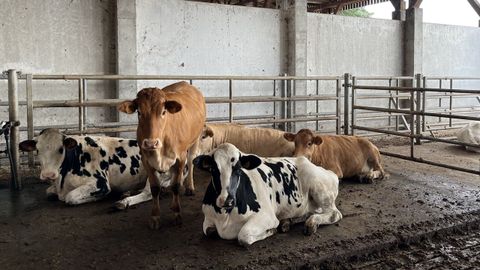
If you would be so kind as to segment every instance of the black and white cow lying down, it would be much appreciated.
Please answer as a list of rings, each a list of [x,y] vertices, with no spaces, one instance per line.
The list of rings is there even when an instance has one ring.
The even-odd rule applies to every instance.
[[[52,198],[56,197],[60,200],[72,205],[76,205],[99,200],[103,198],[112,191],[121,192],[126,192],[138,190],[145,187],[139,194],[122,199],[115,204],[117,208],[122,209],[151,199],[150,186],[146,180],[147,176],[142,167],[139,150],[136,140],[109,137],[83,136],[67,136],[61,133],[56,129],[44,129],[35,140],[22,141],[19,146],[22,151],[32,151],[37,150],[41,168],[40,179],[53,181],[52,185],[46,191],[47,197]],[[163,180],[162,186],[168,187],[170,178],[166,174],[159,179]]]
[[[338,178],[333,172],[316,166],[304,157],[290,158],[261,158],[255,155],[244,154],[231,144],[226,143],[221,145],[209,155],[198,156],[194,161],[196,167],[210,172],[212,178],[204,196],[202,209],[205,216],[203,227],[204,234],[209,236],[216,232],[223,239],[237,239],[241,245],[247,246],[274,234],[281,221],[292,220],[299,222],[306,220],[304,232],[308,235],[314,233],[319,225],[335,223],[341,219],[342,215],[335,205],[335,200],[338,194]]]

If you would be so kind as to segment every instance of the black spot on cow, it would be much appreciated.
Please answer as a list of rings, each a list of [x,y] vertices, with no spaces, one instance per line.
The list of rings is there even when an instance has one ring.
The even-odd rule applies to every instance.
[[[278,183],[281,183],[282,181],[282,172],[283,164],[280,162],[274,163],[264,162],[265,165],[269,167],[272,171],[274,176]]]
[[[92,138],[87,136],[86,138],[85,136],[85,139],[86,143],[92,147],[98,147],[98,145]]]
[[[104,157],[106,156],[106,151],[104,149],[100,149],[99,152],[103,158]]]
[[[91,193],[92,196],[103,196],[109,193],[109,188],[108,188],[106,176],[104,172],[100,172],[97,170],[93,176],[96,178],[96,183],[97,191]]]
[[[115,151],[118,156],[122,158],[126,158],[127,156],[127,154],[125,150],[122,146],[115,148]]]
[[[235,205],[238,209],[238,214],[245,214],[247,211],[247,206],[251,211],[258,212],[261,207],[257,201],[257,197],[255,193],[251,184],[250,178],[240,168],[240,182],[236,194],[236,198]]]
[[[280,203],[280,195],[278,191],[276,193],[276,201],[279,205]]]
[[[82,172],[84,176],[91,177],[91,173],[87,170],[85,169],[84,168]]]
[[[100,163],[100,167],[103,172],[105,170],[108,169],[109,166],[109,162],[105,161],[107,160],[102,160]]]
[[[137,174],[139,170],[140,165],[139,160],[140,159],[135,156],[132,156],[130,157],[131,161],[130,174],[133,176]]]
[[[128,145],[130,147],[138,147],[138,144],[136,140],[129,140]]]
[[[119,165],[122,164],[119,158],[115,153],[113,156],[109,157],[109,161],[108,161],[111,166],[111,164],[115,164]]]
[[[62,146],[60,149],[59,147],[59,153],[62,154],[63,154],[64,149],[63,148]]]
[[[272,171],[272,176],[276,179],[278,183],[281,183],[283,187],[282,196],[287,196],[287,200],[288,204],[292,204],[292,200],[293,201],[297,202],[296,193],[294,192],[298,190],[297,182],[298,184],[298,179],[296,175],[297,170],[296,166],[289,164],[291,163],[284,159],[286,166],[281,162],[274,163],[264,162]]]
[[[267,176],[264,171],[259,168],[257,168],[257,170],[259,173],[262,179],[266,184],[268,180]]]
[[[300,208],[301,204],[300,202],[298,205],[297,203],[297,208]]]
[[[73,174],[79,175],[83,175],[81,169],[80,156],[82,152],[82,148],[81,144],[78,144],[77,146],[71,149],[65,151],[65,153],[63,161],[60,167],[60,172],[61,178],[60,187],[63,188],[66,174],[70,172]]]
[[[119,142],[120,143],[121,143],[125,140],[121,139],[117,141]]]
[[[86,152],[84,152],[80,159],[81,165],[83,167],[85,167],[85,164],[91,161],[91,157],[90,153]]]

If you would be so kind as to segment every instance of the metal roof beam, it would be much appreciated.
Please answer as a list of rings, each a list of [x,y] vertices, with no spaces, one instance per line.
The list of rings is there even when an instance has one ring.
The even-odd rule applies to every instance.
[[[478,15],[480,16],[480,3],[476,0],[467,0],[470,4],[477,14]]]
[[[414,8],[419,8],[423,0],[409,0],[409,7],[408,7],[409,9]]]

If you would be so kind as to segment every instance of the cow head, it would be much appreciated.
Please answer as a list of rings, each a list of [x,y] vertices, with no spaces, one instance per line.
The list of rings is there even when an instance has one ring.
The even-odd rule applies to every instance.
[[[295,146],[293,157],[303,156],[308,157],[306,158],[311,159],[314,149],[314,145],[320,145],[322,142],[322,137],[314,135],[312,131],[308,129],[301,129],[297,134],[289,133],[284,133],[284,138],[289,141],[294,142]]]
[[[165,92],[158,88],[144,88],[137,94],[137,98],[133,100],[121,102],[118,106],[118,110],[125,113],[130,114],[137,112],[138,116],[137,139],[140,145],[141,149],[148,151],[160,150],[163,147],[161,138],[163,137],[164,131],[169,114],[173,114],[178,112],[182,109],[182,105],[176,101],[166,99]]]
[[[216,203],[216,207],[223,208],[230,210],[235,206],[237,193],[241,180],[241,175],[244,174],[243,169],[251,170],[257,168],[261,163],[261,159],[254,155],[246,155],[239,151],[236,147],[228,143],[226,143],[221,145],[210,154],[208,155],[201,155],[194,159],[195,167],[207,171],[212,175],[211,184],[217,196]]]
[[[65,155],[65,151],[76,147],[77,143],[73,138],[68,138],[56,129],[46,129],[41,131],[36,140],[28,140],[22,141],[19,145],[20,150],[29,152],[34,151],[38,151],[38,157],[41,167],[40,180],[56,180],[59,176],[60,168],[64,160]]]

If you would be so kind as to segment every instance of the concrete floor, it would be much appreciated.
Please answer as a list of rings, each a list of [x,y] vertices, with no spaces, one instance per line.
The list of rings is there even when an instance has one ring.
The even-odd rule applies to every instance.
[[[302,224],[295,225],[289,233],[277,234],[246,249],[231,241],[204,238],[201,231],[203,219],[200,202],[209,179],[202,172],[196,171],[197,194],[193,197],[182,197],[183,217],[184,225],[178,226],[173,225],[173,214],[168,208],[170,194],[160,201],[164,216],[160,230],[154,232],[148,228],[148,218],[151,205],[146,203],[123,212],[109,211],[115,196],[103,201],[71,208],[59,202],[47,202],[43,192],[48,186],[39,183],[26,185],[21,193],[12,193],[6,188],[0,189],[0,261],[3,269],[39,269],[92,268],[99,269],[208,268],[235,268],[246,269],[295,267],[320,268],[353,266],[348,262],[353,258],[367,258],[360,265],[367,265],[371,254],[389,250],[403,244],[417,242],[435,235],[448,237],[451,228],[465,230],[473,224],[480,224],[480,176],[474,175],[383,156],[386,171],[390,174],[390,178],[371,184],[360,184],[353,182],[341,182],[337,204],[344,217],[338,224],[320,227],[316,234],[309,237],[302,235]],[[416,147],[416,153],[429,159],[465,166],[480,168],[480,155],[466,152],[459,147],[446,146],[442,144],[430,143]],[[384,150],[397,153],[409,152],[407,145],[380,147]],[[416,261],[408,259],[402,262],[405,268],[414,267]],[[470,267],[470,261],[460,262],[463,266]]]

